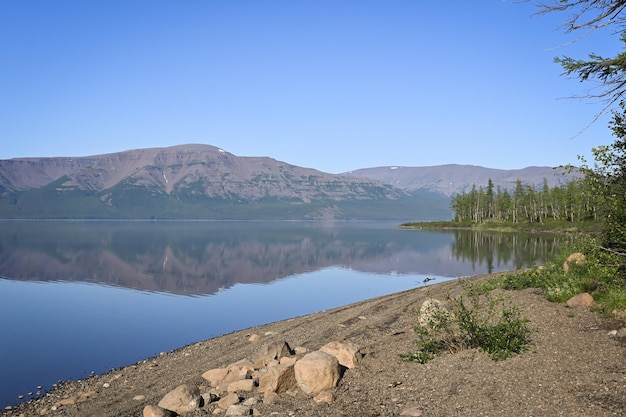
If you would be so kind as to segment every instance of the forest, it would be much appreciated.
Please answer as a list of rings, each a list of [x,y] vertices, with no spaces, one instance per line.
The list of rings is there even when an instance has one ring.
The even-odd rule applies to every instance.
[[[458,194],[452,198],[451,207],[455,222],[464,223],[484,223],[492,221],[512,223],[542,223],[546,221],[560,221],[579,222],[587,220],[597,220],[599,203],[586,182],[579,179],[572,181],[565,185],[550,187],[545,179],[542,186],[538,188],[533,185],[525,185],[518,179],[512,191],[495,186],[490,178],[485,187],[474,185],[469,193]]]

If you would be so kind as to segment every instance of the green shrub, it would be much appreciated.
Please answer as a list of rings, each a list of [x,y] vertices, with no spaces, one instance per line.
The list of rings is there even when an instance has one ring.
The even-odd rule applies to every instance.
[[[504,289],[517,290],[528,288],[538,288],[542,290],[548,300],[555,302],[564,302],[573,296],[583,292],[590,293],[601,306],[597,308],[606,314],[615,310],[626,311],[626,278],[619,268],[623,261],[619,256],[604,249],[598,244],[596,238],[589,236],[579,236],[568,245],[564,247],[561,254],[553,261],[539,268],[531,269],[504,274],[488,281],[484,286],[491,289],[499,287]],[[568,255],[575,252],[580,252],[585,254],[587,258],[585,262],[571,264],[568,272],[564,272],[563,265]]]
[[[461,296],[455,298],[446,296],[447,309],[436,309],[429,315],[426,323],[415,326],[417,351],[407,354],[401,355],[403,360],[421,363],[425,363],[432,359],[438,354],[445,352],[453,353],[461,350],[477,348],[487,353],[494,360],[502,360],[522,352],[527,349],[530,343],[530,337],[531,331],[528,326],[528,321],[522,318],[518,308],[506,304],[503,298],[492,296],[478,286],[465,286],[464,291],[468,298]]]

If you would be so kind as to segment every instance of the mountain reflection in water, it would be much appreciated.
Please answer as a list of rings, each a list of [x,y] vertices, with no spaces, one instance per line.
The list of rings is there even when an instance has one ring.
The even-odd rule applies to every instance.
[[[478,232],[461,230],[447,231],[402,230],[390,223],[361,222],[325,223],[315,222],[216,222],[38,221],[0,222],[0,275],[9,279],[29,281],[73,281],[97,283],[141,290],[193,295],[212,294],[239,283],[268,283],[274,280],[335,266],[371,273],[388,275],[425,274],[447,277],[465,276],[536,265],[551,257],[557,248],[559,239],[551,235],[533,235]]]

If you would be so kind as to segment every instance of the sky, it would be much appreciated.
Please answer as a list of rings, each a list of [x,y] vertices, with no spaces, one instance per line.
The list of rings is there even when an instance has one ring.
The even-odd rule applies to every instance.
[[[577,164],[579,154],[590,160],[590,148],[614,142],[608,127],[609,114],[592,123],[603,103],[570,97],[584,95],[594,86],[563,75],[561,67],[552,60],[559,55],[585,59],[590,52],[612,57],[622,49],[617,35],[602,32],[568,35],[561,28],[566,15],[536,16],[536,3],[497,0],[430,2],[403,0],[317,0],[313,1],[175,0],[1,0],[0,5],[0,159],[24,157],[87,156],[137,149],[201,143],[217,146],[238,156],[267,156],[287,163],[333,173],[378,166],[430,166],[455,163],[502,169]]]

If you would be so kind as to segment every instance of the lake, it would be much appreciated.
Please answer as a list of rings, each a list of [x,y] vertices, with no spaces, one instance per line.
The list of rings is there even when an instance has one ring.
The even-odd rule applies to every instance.
[[[367,222],[251,222],[0,221],[0,404],[3,408],[42,394],[59,381],[79,379],[133,363],[185,345],[249,327],[324,310],[383,295],[460,277],[540,265],[557,252],[560,238],[550,235],[449,231],[404,230],[391,223]]]

